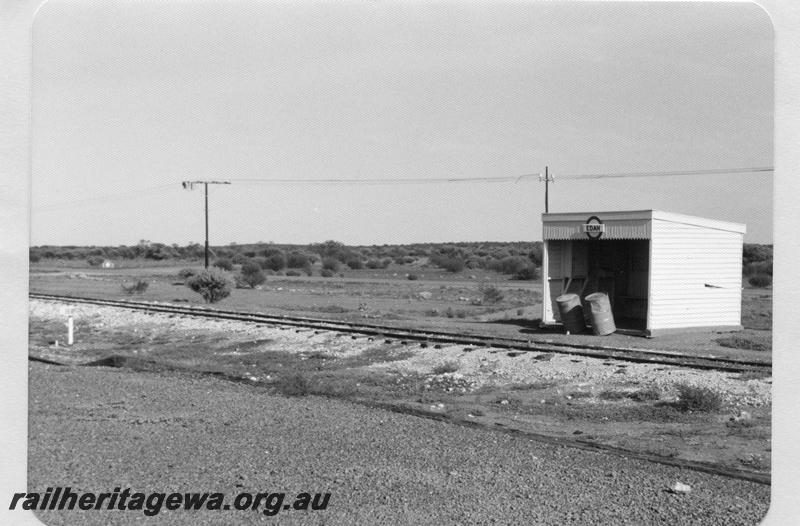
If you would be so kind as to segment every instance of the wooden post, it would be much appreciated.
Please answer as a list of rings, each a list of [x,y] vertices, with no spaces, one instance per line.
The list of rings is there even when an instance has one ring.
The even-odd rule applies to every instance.
[[[208,229],[209,225],[208,216],[208,183],[206,182],[204,183],[205,195],[205,250],[204,254],[205,258],[205,269],[208,269],[209,265],[209,238]]]
[[[545,213],[549,213],[549,180],[550,182],[548,171],[548,166],[546,166],[545,171],[545,182],[546,186],[545,195]]]

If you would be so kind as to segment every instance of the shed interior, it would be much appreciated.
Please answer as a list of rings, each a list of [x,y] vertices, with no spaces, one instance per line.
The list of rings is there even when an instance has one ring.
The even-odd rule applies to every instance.
[[[649,240],[599,240],[547,240],[549,257],[548,280],[550,298],[554,315],[558,316],[557,296],[567,293],[576,293],[581,299],[588,322],[588,310],[584,298],[595,291],[608,294],[616,325],[619,329],[644,330],[647,325],[649,254]]]

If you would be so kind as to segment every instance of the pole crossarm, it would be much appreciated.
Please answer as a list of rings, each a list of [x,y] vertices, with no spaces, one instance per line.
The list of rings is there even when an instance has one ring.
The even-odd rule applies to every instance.
[[[184,189],[192,190],[195,185],[205,184],[203,185],[212,184],[231,184],[231,181],[204,180],[196,180],[194,181],[182,181],[182,185]]]

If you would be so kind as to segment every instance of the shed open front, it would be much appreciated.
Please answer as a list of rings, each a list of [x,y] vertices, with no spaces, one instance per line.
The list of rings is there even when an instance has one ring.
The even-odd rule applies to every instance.
[[[598,291],[608,295],[617,329],[643,331],[647,328],[648,279],[650,240],[638,240],[597,239],[592,240],[545,240],[548,260],[546,281],[549,310],[550,317],[546,311],[544,321],[560,321],[556,298],[562,294],[573,293],[578,295],[584,304],[584,313],[589,314],[583,298]]]

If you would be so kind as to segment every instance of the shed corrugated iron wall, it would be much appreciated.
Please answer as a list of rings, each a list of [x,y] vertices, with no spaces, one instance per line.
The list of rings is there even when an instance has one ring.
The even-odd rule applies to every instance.
[[[738,326],[741,322],[742,255],[743,233],[686,224],[654,218],[652,222],[650,285],[648,317],[648,329],[653,330],[688,327],[717,326]]]

